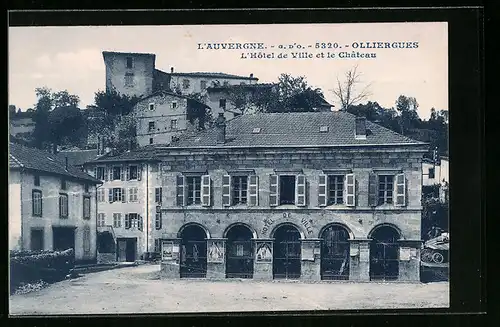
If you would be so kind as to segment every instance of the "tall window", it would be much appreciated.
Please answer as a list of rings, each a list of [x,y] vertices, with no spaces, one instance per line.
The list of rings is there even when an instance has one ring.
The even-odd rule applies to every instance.
[[[100,227],[105,226],[105,213],[98,213],[97,222],[97,226]]]
[[[226,99],[220,99],[219,102],[219,108],[224,109],[226,109]]]
[[[83,197],[83,218],[86,219],[90,219],[90,215],[91,207],[90,209],[91,204],[90,197]]]
[[[42,191],[38,190],[33,190],[32,195],[32,215],[35,216],[42,216]]]
[[[134,82],[134,74],[132,73],[126,73],[125,76],[125,86],[129,86],[129,87],[133,86]]]
[[[378,203],[379,205],[386,204],[393,204],[394,176],[390,175],[379,175],[378,199]]]
[[[162,227],[162,216],[161,212],[157,212],[156,214],[155,221],[155,228],[156,230],[160,230]]]
[[[135,188],[129,188],[129,202],[137,202],[138,200],[138,191],[137,187],[133,187]]]
[[[434,179],[435,177],[435,168],[429,168],[428,177],[430,179]]]
[[[344,180],[344,176],[340,175],[329,175],[328,178],[328,205],[341,204],[344,202],[343,198]]]
[[[120,228],[122,224],[121,221],[121,213],[113,213],[113,227],[116,228]]]
[[[187,189],[187,205],[194,205],[201,204],[201,176],[188,176],[190,177],[186,177]]]
[[[110,202],[118,202],[122,201],[122,189],[120,188],[113,188],[112,191],[112,198]]]
[[[294,204],[295,202],[295,184],[296,180],[295,176],[291,175],[281,175],[283,176],[279,176],[280,190],[279,195],[280,193],[280,202],[279,200],[280,205],[287,204]]]
[[[36,186],[40,186],[40,175],[36,174],[34,176],[34,185]]]
[[[207,81],[203,80],[201,81],[200,82],[200,87],[202,91],[206,89]]]
[[[133,58],[131,57],[127,57],[126,60],[126,68],[133,68]]]
[[[157,187],[156,189],[155,187],[155,202],[157,203],[161,203],[162,201],[162,189],[161,187]]]
[[[153,144],[153,141],[154,143],[152,136],[149,140],[149,144]]]
[[[97,167],[96,172],[96,178],[103,181],[105,180],[105,168],[103,167]]]
[[[171,122],[171,128],[172,130],[176,130],[177,128],[177,121],[176,119],[172,119]]]
[[[154,244],[154,252],[156,253],[160,253],[161,251],[161,239],[155,239]]]
[[[68,195],[66,194],[60,194],[59,197],[59,214],[60,218],[68,218]]]
[[[129,166],[129,180],[137,180],[138,178],[138,167],[134,165],[130,165],[132,166]]]
[[[113,180],[120,180],[121,178],[121,167],[119,166],[114,166],[112,171],[112,174]]]
[[[91,253],[90,254],[91,248],[91,235],[90,226],[86,225],[83,229],[83,246],[84,254],[85,256],[89,256]]]
[[[233,205],[242,204],[246,204],[247,202],[247,193],[248,177],[246,176],[234,176],[230,179],[232,179],[233,201]]]
[[[101,188],[99,189],[97,189],[97,201],[100,202],[100,203],[105,202],[105,189]]]
[[[150,132],[154,131],[155,127],[155,125],[154,121],[150,121],[148,124],[148,131]]]
[[[61,190],[67,190],[67,181],[65,179],[61,179]]]
[[[85,183],[84,185],[84,189],[85,193],[89,193],[89,184]]]

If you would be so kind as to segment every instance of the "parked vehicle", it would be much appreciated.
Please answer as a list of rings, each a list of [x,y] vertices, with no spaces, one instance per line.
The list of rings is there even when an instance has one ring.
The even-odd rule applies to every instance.
[[[441,235],[430,239],[423,244],[421,252],[421,273],[422,281],[442,281],[448,279],[449,255],[449,233],[441,233]]]

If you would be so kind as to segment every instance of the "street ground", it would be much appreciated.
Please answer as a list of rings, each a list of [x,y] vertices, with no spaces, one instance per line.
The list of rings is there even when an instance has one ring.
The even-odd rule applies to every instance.
[[[196,280],[162,280],[158,278],[159,266],[147,264],[138,266],[87,274],[75,279],[58,282],[38,291],[10,296],[10,315],[90,314],[177,313],[208,312],[313,310],[385,309],[402,308],[445,308],[449,306],[449,287],[447,282],[441,282],[424,284],[323,282],[277,281],[264,282],[235,279],[218,281]]]

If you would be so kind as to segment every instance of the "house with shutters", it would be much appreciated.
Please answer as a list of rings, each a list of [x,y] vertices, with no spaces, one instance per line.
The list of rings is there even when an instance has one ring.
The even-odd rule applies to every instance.
[[[164,278],[204,277],[209,278],[229,278],[234,277],[264,279],[293,278],[308,280],[332,279],[361,281],[380,280],[419,281],[419,270],[421,211],[421,160],[428,146],[344,111],[306,113],[268,113],[239,116],[227,122],[221,113],[214,127],[179,140],[166,147],[158,146],[154,157],[160,161],[160,177],[163,190],[161,202],[161,226],[152,230],[153,238],[161,240],[162,252],[161,272]]]

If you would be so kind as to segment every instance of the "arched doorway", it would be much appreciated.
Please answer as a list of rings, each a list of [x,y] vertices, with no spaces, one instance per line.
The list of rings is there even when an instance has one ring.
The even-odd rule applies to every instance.
[[[273,278],[280,279],[278,278],[295,279],[300,278],[301,270],[301,250],[300,233],[296,227],[289,225],[285,225],[278,227],[274,234],[273,268]]]
[[[199,226],[195,225],[191,225],[184,228],[180,234],[181,241],[180,262],[180,278],[205,278],[207,269],[207,255],[206,232]]]
[[[400,237],[399,232],[394,227],[388,226],[382,226],[375,229],[371,234],[372,241],[370,245],[370,280],[397,280],[399,275],[399,245],[397,241]]]
[[[349,253],[350,249],[349,240],[349,234],[345,227],[337,225],[331,225],[322,231],[321,238],[322,238],[321,261],[321,279],[326,280],[349,280]]]
[[[253,235],[250,229],[243,225],[235,225],[229,229],[226,235],[227,239],[226,251],[226,278],[253,278],[254,264],[254,248],[252,239]]]

